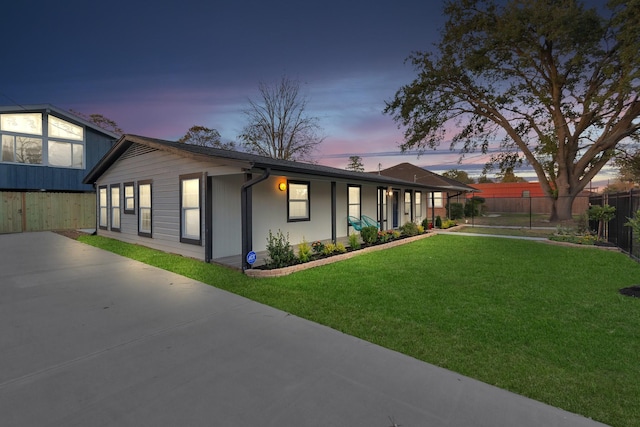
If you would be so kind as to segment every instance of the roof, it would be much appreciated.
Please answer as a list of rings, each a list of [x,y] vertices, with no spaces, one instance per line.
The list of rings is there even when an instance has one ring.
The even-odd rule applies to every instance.
[[[460,182],[429,171],[423,168],[405,162],[389,168],[380,171],[379,174],[407,181],[419,183],[423,185],[445,191],[474,192],[479,190]]]
[[[33,112],[52,113],[56,116],[63,118],[81,125],[108,136],[114,139],[118,139],[120,135],[104,129],[91,122],[68,111],[61,109],[50,104],[37,104],[39,105],[0,106],[0,113],[20,113],[18,112],[26,113]]]
[[[408,181],[394,177],[346,170],[310,163],[282,160],[248,153],[175,142],[135,135],[126,134],[120,138],[83,180],[84,184],[93,184],[132,144],[139,144],[185,157],[192,157],[203,161],[222,160],[229,164],[245,168],[249,171],[255,169],[278,171],[286,173],[296,173],[321,177],[371,182],[388,186],[398,185],[442,191],[444,188],[429,186],[419,182]]]

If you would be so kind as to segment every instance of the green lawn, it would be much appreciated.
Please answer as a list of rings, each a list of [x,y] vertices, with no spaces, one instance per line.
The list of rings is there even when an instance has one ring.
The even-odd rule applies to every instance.
[[[95,236],[82,237],[81,241],[117,252],[233,292],[448,369],[614,426],[640,426],[640,362],[640,299],[621,296],[617,290],[640,282],[640,266],[622,254],[590,248],[555,246],[537,242],[495,238],[438,235],[402,246],[273,279],[250,279],[236,271]]]

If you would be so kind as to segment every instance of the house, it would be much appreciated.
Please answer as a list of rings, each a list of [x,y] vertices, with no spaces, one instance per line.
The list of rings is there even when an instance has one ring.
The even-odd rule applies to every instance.
[[[348,216],[360,217],[366,215],[376,220],[382,229],[395,228],[409,221],[420,223],[427,213],[425,202],[427,192],[443,191],[417,182],[409,182],[388,176],[343,170],[314,164],[281,160],[228,150],[210,148],[125,134],[84,179],[84,183],[94,185],[97,190],[97,234],[202,260],[240,266],[244,269],[252,267],[246,255],[258,253],[258,261],[263,260],[269,234],[281,230],[293,245],[304,241],[343,239],[355,230],[348,223]]]
[[[400,179],[411,182],[419,183],[437,190],[430,193],[426,203],[429,210],[431,223],[435,223],[435,216],[446,217],[450,217],[447,211],[450,202],[458,202],[463,203],[467,194],[471,194],[477,191],[475,188],[460,182],[429,171],[420,167],[405,162],[389,168],[378,171],[381,175]]]
[[[60,228],[80,228],[94,224],[94,187],[83,183],[84,176],[114,144],[118,136],[70,113],[50,105],[35,105],[37,106],[0,107],[0,131],[2,146],[0,153],[0,218],[0,233]]]

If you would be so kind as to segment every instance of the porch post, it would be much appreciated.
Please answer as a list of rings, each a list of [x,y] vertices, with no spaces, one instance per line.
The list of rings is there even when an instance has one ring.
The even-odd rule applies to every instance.
[[[331,185],[331,238],[333,243],[335,244],[337,240],[337,195],[336,182],[332,180]]]

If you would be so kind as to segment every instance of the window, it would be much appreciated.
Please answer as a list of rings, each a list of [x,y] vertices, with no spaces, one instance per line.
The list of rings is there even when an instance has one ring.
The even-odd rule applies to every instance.
[[[419,224],[422,220],[422,193],[417,191],[415,193],[415,222]]]
[[[24,136],[10,135],[2,134],[2,162],[10,162],[32,164],[42,164],[42,138],[37,138]]]
[[[299,182],[289,181],[287,186],[288,190],[288,222],[301,221],[306,221],[310,220],[309,182]]]
[[[361,186],[349,185],[348,188],[348,215],[360,219],[361,215]]]
[[[32,164],[39,164],[57,167],[74,168],[80,169],[84,168],[84,127],[77,125],[48,114],[36,113],[9,113],[0,115],[0,133],[2,137],[2,151],[0,157],[0,162],[6,162]],[[46,122],[46,129],[42,126]]]
[[[119,184],[115,184],[111,186],[111,231],[120,231],[120,188]]]
[[[138,235],[145,237],[152,237],[152,181],[138,181]]]
[[[128,182],[124,184],[124,214],[135,214],[135,209],[134,182]]]
[[[428,203],[428,207],[433,207],[438,208],[443,206],[443,193],[441,192],[434,192],[430,194],[433,196],[433,205],[431,199],[432,198],[429,198]]]
[[[193,174],[189,175],[180,176],[181,224],[180,242],[201,245],[201,201],[200,197],[201,189],[201,174]]]
[[[530,191],[528,190],[523,190],[522,193],[522,197],[525,198],[529,198],[530,196]]]
[[[50,166],[54,166],[74,168],[82,168],[83,164],[84,146],[80,144],[75,144],[64,142],[49,140],[48,147],[48,157]]]
[[[411,215],[412,213],[412,195],[410,191],[405,191],[404,196],[404,211],[405,215]]]
[[[108,220],[108,212],[107,191],[107,187],[102,185],[99,189],[99,228],[107,230]]]

